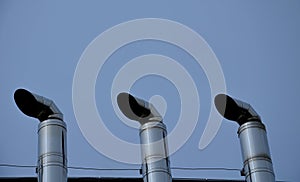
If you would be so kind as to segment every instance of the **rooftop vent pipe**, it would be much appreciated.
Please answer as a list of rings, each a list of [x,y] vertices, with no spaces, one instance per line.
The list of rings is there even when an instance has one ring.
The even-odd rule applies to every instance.
[[[265,125],[261,121],[260,117],[253,109],[250,104],[234,99],[227,95],[223,94],[220,94],[215,97],[215,104],[217,109],[222,116],[229,120],[236,121],[240,126],[238,130],[238,134],[240,142],[244,164],[243,170],[242,172],[247,182],[275,182],[275,176],[273,170],[272,162],[268,144]]]
[[[63,115],[56,106],[53,101],[38,95],[32,93],[24,89],[17,89],[14,94],[14,99],[19,109],[26,115],[35,118],[39,119],[40,122],[38,128],[38,163],[37,167],[38,179],[39,182],[67,182],[67,159],[66,155],[67,151],[66,136],[66,125],[63,119]]]
[[[117,98],[117,101],[120,109],[126,117],[132,120],[138,121],[141,125],[140,130],[140,137],[142,157],[142,173],[144,182],[171,182],[172,180],[170,169],[170,163],[168,157],[168,153],[166,137],[167,135],[166,126],[163,124],[161,115],[157,111],[152,104],[148,102],[135,97],[127,93],[120,93]]]

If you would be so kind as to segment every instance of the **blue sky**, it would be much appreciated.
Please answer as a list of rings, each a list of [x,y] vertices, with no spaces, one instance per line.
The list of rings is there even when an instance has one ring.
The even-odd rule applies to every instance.
[[[91,41],[104,31],[120,23],[141,18],[162,18],[178,22],[192,29],[204,38],[217,56],[224,74],[228,94],[250,103],[261,116],[267,127],[268,137],[277,180],[297,181],[296,173],[300,150],[299,144],[300,124],[298,120],[298,108],[300,88],[299,76],[300,58],[300,3],[296,1],[253,1],[249,2],[233,1],[153,1],[149,2],[131,1],[33,1],[1,0],[0,5],[0,104],[1,123],[0,134],[0,163],[35,165],[37,158],[37,129],[38,121],[26,116],[19,111],[13,100],[13,94],[16,89],[22,87],[52,99],[63,112],[68,128],[68,166],[76,166],[106,168],[139,168],[139,165],[126,164],[109,159],[98,152],[86,141],[77,124],[72,105],[72,86],[74,74],[81,55]],[[138,130],[123,124],[114,112],[110,99],[110,91],[113,78],[121,67],[135,57],[147,54],[158,54],[168,56],[175,60],[187,70],[195,82],[200,99],[200,116],[196,127],[190,139],[175,153],[170,158],[172,167],[217,167],[242,168],[242,161],[238,138],[236,133],[238,126],[234,123],[223,120],[221,127],[213,141],[203,150],[199,150],[198,145],[209,115],[211,104],[211,96],[209,82],[203,70],[188,53],[169,43],[150,40],[145,40],[132,43],[120,48],[110,56],[103,66],[98,76],[95,88],[97,108],[109,130],[121,139],[134,143],[139,143]],[[169,132],[175,128],[181,101],[176,86],[166,79],[155,75],[149,75],[138,80],[131,89],[132,94],[148,99],[157,94],[165,99],[167,108],[164,120]],[[186,171],[172,170],[174,177],[243,179],[237,171]],[[137,171],[128,172],[112,171],[89,171],[69,170],[69,176],[140,176]],[[0,167],[0,176],[35,176],[34,169],[4,168]]]

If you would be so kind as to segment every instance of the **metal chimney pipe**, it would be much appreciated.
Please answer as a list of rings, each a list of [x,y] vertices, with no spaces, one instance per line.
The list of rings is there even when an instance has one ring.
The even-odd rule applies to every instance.
[[[15,91],[14,97],[15,101],[18,107],[25,115],[36,118],[40,120],[38,127],[38,163],[37,167],[38,179],[39,182],[67,182],[67,158],[66,129],[66,125],[63,119],[63,115],[56,106],[53,101],[38,95],[32,93],[24,89],[19,89]]]
[[[260,117],[253,109],[250,104],[234,99],[227,95],[224,94],[220,94],[215,97],[215,104],[217,109],[222,116],[229,120],[236,121],[240,126],[238,130],[238,134],[240,142],[244,164],[242,174],[245,175],[246,182],[275,182],[275,177],[267,138],[265,125],[261,121]]]
[[[166,137],[167,135],[166,126],[163,124],[161,115],[157,111],[152,104],[148,102],[135,97],[127,93],[120,93],[117,98],[118,104],[120,109],[126,117],[132,120],[138,121],[141,125],[139,134],[140,138],[142,158],[142,173],[144,182],[171,182],[172,178],[170,168],[170,162],[168,156],[167,140]]]

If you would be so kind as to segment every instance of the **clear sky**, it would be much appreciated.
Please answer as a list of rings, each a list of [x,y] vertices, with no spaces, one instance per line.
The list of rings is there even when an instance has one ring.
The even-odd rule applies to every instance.
[[[178,1],[151,1],[147,2],[135,1],[67,1],[0,0],[0,114],[1,118],[0,137],[0,163],[10,164],[35,165],[37,160],[37,131],[38,121],[21,113],[14,103],[13,94],[17,88],[24,88],[54,100],[64,115],[68,128],[68,166],[75,166],[105,168],[139,168],[140,164],[128,164],[112,160],[100,153],[90,145],[81,132],[74,113],[72,97],[72,86],[76,68],[81,56],[86,48],[96,37],[113,26],[132,20],[144,18],[156,18],[172,20],[188,27],[204,38],[217,57],[223,71],[228,94],[250,103],[261,116],[266,125],[270,148],[277,180],[298,181],[297,175],[300,150],[299,144],[300,126],[298,119],[298,108],[300,88],[299,76],[300,58],[300,1],[283,0],[267,1]],[[105,62],[97,77],[95,88],[95,100],[99,113],[108,129],[116,136],[130,143],[139,143],[138,130],[124,124],[115,113],[111,99],[112,80],[122,67],[138,56],[153,54],[167,56],[184,67],[191,76],[198,90],[200,101],[200,113],[196,127],[188,141],[170,157],[172,167],[215,167],[242,168],[242,161],[237,131],[238,125],[223,119],[220,129],[212,142],[201,151],[198,146],[209,116],[213,96],[210,91],[210,85],[205,71],[190,54],[181,48],[170,43],[156,40],[142,40],[125,45],[114,52]],[[133,94],[145,99],[156,99],[158,108],[165,111],[164,123],[168,126],[168,133],[175,129],[181,107],[178,86],[165,77],[151,74],[137,80],[130,90]],[[173,177],[244,179],[236,171],[188,171],[172,170]],[[120,177],[131,176],[140,177],[138,171],[83,171],[69,169],[69,176],[115,176]],[[0,176],[36,176],[33,168],[25,169],[0,167]],[[172,34],[175,30],[168,30],[173,37],[179,36],[184,39],[186,35]],[[165,67],[166,72],[175,72],[169,67]],[[129,33],[125,31],[118,36],[125,36]],[[107,138],[99,138],[99,142],[104,142]],[[192,88],[181,88],[189,92]],[[111,36],[111,42],[117,41]],[[177,76],[182,77],[178,71]],[[87,84],[92,81],[86,80]]]

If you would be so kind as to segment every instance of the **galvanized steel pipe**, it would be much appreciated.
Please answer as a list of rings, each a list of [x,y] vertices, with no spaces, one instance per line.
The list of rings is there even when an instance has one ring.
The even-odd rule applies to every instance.
[[[247,182],[275,182],[275,176],[272,163],[266,131],[265,125],[261,121],[260,117],[251,106],[250,104],[234,99],[227,95],[223,94],[218,94],[215,99],[215,104],[217,109],[221,115],[230,120],[237,122],[240,126],[238,130],[238,134],[240,141],[242,156],[244,163],[242,173],[244,175]]]
[[[15,92],[14,97],[15,101],[18,107],[25,115],[39,119],[40,122],[38,128],[38,161],[37,168],[38,178],[38,182],[67,182],[67,142],[66,125],[63,119],[63,114],[59,110],[52,100],[46,98],[32,93],[24,89],[19,89]]]
[[[67,149],[66,136],[67,138],[66,131],[66,125],[63,121],[56,119],[49,119],[40,123],[38,129],[38,165],[37,169],[38,175],[38,182],[67,182]]]
[[[143,124],[140,128],[140,137],[142,157],[142,173],[144,182],[171,182],[172,180],[170,168],[170,164],[168,156],[168,151],[166,137],[167,136],[166,127],[162,122],[158,121],[154,121]]]
[[[162,118],[151,103],[149,103],[141,99],[133,97],[133,96],[127,93],[122,93],[118,95],[118,104],[120,109],[123,113],[126,116],[130,119],[137,121],[141,124],[140,129],[140,138],[142,158],[142,173],[144,182],[171,182],[172,178],[170,168],[170,164],[168,156],[167,138],[167,134],[166,127],[162,122]]]
[[[255,121],[248,121],[239,127],[238,134],[240,141],[241,148],[243,160],[244,162],[243,173],[247,182],[275,182],[275,177],[273,169],[271,157],[267,138],[265,126],[261,122]]]

